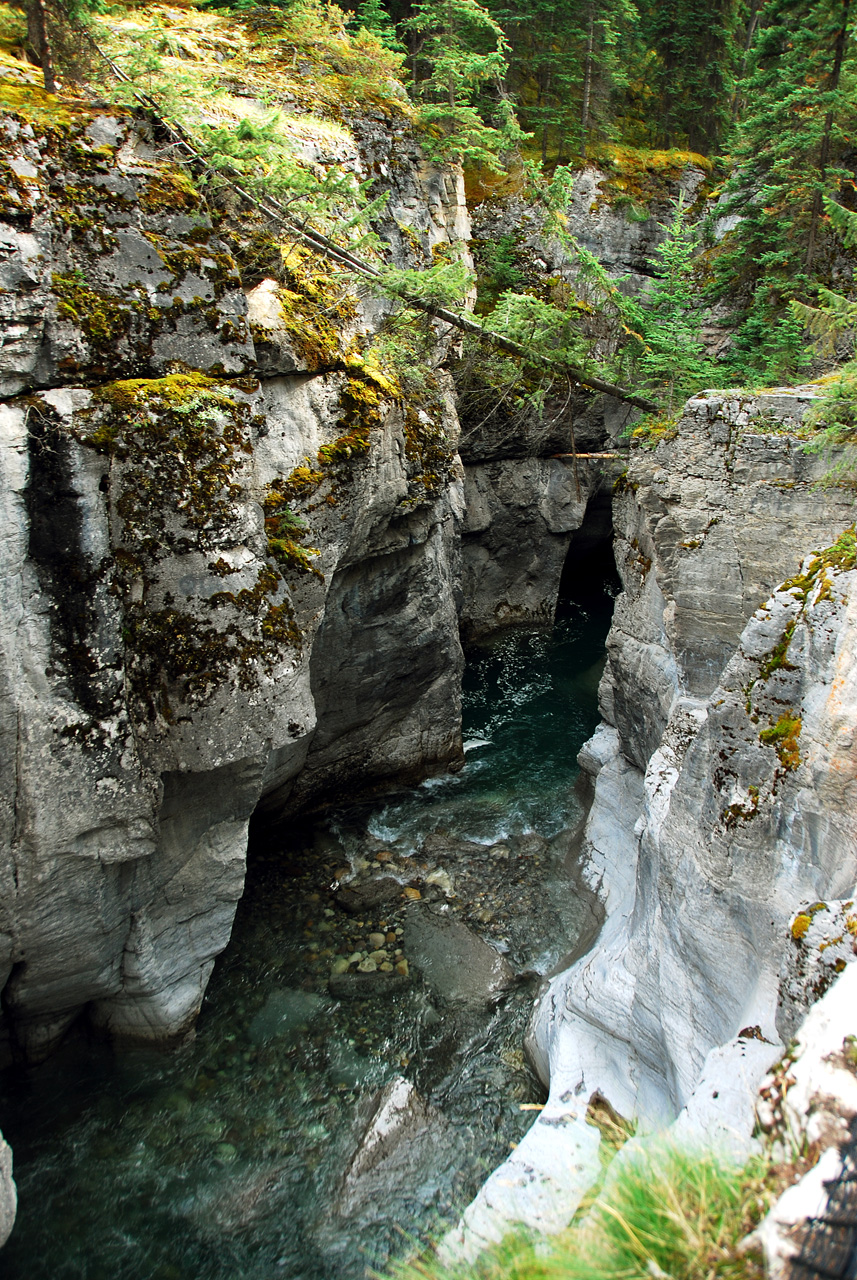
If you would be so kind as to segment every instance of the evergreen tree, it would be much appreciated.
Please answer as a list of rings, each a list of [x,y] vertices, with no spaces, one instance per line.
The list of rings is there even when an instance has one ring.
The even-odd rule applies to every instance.
[[[510,41],[510,79],[524,125],[538,136],[544,163],[552,141],[559,159],[571,153],[585,157],[594,137],[604,137],[610,130],[611,109],[617,93],[625,84],[625,66],[620,55],[620,36],[635,24],[637,13],[633,0],[488,0],[492,13],[504,26]]]
[[[657,146],[668,147],[686,144],[693,150],[707,153],[715,148],[729,119],[732,82],[739,50],[738,37],[742,17],[740,0],[641,0],[641,32],[645,47],[651,53],[644,74],[650,115],[653,125],[652,142]]]
[[[381,0],[360,0],[353,20],[348,24],[351,31],[367,30],[377,37],[384,47],[400,53],[405,52],[405,46],[398,37],[395,26]]]
[[[666,237],[655,253],[655,283],[637,304],[631,304],[631,316],[638,330],[632,340],[636,346],[636,365],[639,375],[656,391],[668,414],[689,395],[703,388],[713,374],[701,336],[702,312],[699,291],[694,278],[694,260],[699,248],[698,232],[687,220],[682,198],[675,203]]]
[[[724,211],[740,214],[741,222],[725,239],[715,261],[720,293],[734,293],[736,284],[744,290],[744,321],[736,348],[744,369],[763,369],[758,356],[774,325],[787,338],[787,302],[795,296],[810,302],[826,270],[830,241],[821,220],[824,195],[832,195],[850,174],[844,165],[857,115],[852,93],[855,71],[852,0],[770,0],[765,7],[752,54],[753,67],[746,91],[747,113],[738,130],[734,152],[739,164],[730,183],[732,195]]]
[[[435,154],[465,163],[501,167],[503,153],[514,151],[524,138],[504,85],[507,45],[502,28],[477,0],[416,0],[412,14],[402,25],[412,38],[411,56],[416,94],[423,102],[422,120],[436,132]]]

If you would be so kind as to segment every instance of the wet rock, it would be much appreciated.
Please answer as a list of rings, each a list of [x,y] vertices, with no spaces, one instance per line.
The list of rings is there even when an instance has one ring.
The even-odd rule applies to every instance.
[[[382,1211],[392,1189],[397,1191],[424,1178],[426,1169],[440,1160],[455,1161],[456,1157],[454,1136],[444,1114],[426,1102],[411,1083],[398,1075],[370,1100],[365,1121],[366,1127],[345,1176],[337,1207],[338,1213],[345,1217],[356,1216],[375,1204]]]
[[[15,1218],[17,1203],[16,1187],[12,1177],[12,1152],[0,1133],[0,1248],[3,1245],[11,1232]]]
[[[388,939],[386,934],[378,933],[377,932],[369,935],[368,941],[372,949],[375,950],[383,948],[385,943]]]
[[[308,992],[286,989],[271,992],[263,1006],[252,1020],[249,1030],[250,1040],[257,1045],[278,1037],[296,1035],[299,1029],[322,1012],[327,1003],[323,997]]]
[[[334,901],[351,915],[359,915],[396,898],[403,891],[400,882],[391,876],[380,876],[369,880],[342,884],[335,893]]]
[[[374,970],[370,972],[348,972],[337,975],[331,975],[328,985],[329,994],[338,1000],[358,1000],[379,997],[389,997],[411,984],[407,973],[396,972],[390,973]]]
[[[514,972],[502,956],[473,932],[461,920],[450,918],[442,912],[413,912],[408,923],[407,945],[411,960],[418,964],[428,984],[436,995],[449,1002],[473,1005],[488,1003],[514,980]]]

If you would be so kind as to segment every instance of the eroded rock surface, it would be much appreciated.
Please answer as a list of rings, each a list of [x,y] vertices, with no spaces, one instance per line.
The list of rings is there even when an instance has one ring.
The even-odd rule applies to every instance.
[[[3,346],[2,457],[2,850],[0,857],[0,985],[3,989],[3,1036],[14,1054],[31,1059],[45,1055],[82,1011],[113,1036],[167,1043],[191,1030],[215,957],[226,945],[243,883],[248,820],[262,797],[275,817],[324,795],[441,768],[460,757],[457,527],[463,513],[455,411],[441,377],[426,404],[411,404],[362,353],[387,304],[361,303],[326,263],[295,250],[286,262],[270,232],[234,213],[215,222],[189,176],[168,162],[149,126],[112,111],[90,111],[76,103],[49,130],[25,113],[4,121],[4,147],[32,175],[11,194],[2,233],[4,314],[16,338]],[[432,247],[468,234],[461,175],[425,163],[403,117],[338,130],[337,155],[306,154],[388,182],[391,197],[380,228],[400,266],[430,259]]]
[[[601,692],[603,725],[579,756],[596,792],[584,836],[584,875],[604,902],[606,921],[592,951],[552,981],[535,1012],[529,1044],[554,1104],[578,1109],[596,1094],[643,1128],[673,1123],[684,1141],[716,1141],[744,1156],[749,1149],[758,1081],[780,1055],[795,1018],[847,960],[843,951],[830,966],[794,962],[794,953],[823,946],[810,928],[823,907],[853,900],[857,869],[857,667],[857,577],[850,501],[834,490],[821,497],[811,484],[829,463],[807,455],[789,430],[798,421],[811,393],[749,399],[710,394],[689,402],[676,439],[633,459],[617,505],[618,561],[624,584],[608,644],[609,660]],[[533,1205],[521,1190],[524,1217],[533,1209],[557,1159],[577,1165],[572,1190],[561,1193],[571,1207],[599,1172],[588,1134],[569,1125],[567,1144],[552,1153],[538,1119],[513,1158],[532,1167]],[[500,1168],[471,1212],[481,1236]],[[457,1247],[469,1249],[467,1217]]]

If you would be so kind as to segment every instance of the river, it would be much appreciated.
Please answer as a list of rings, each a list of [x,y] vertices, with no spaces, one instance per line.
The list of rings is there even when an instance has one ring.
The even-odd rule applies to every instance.
[[[608,573],[576,601],[562,605],[554,630],[516,629],[470,652],[464,680],[465,768],[414,788],[296,825],[288,839],[260,839],[251,847],[247,883],[229,947],[217,963],[193,1041],[176,1052],[113,1052],[78,1033],[46,1063],[28,1071],[8,1069],[0,1079],[0,1126],[13,1147],[19,1196],[18,1220],[1,1260],[6,1280],[354,1280],[408,1246],[442,1231],[533,1120],[529,1105],[543,1096],[521,1053],[523,1034],[539,981],[577,942],[588,910],[567,879],[568,833],[578,818],[576,753],[597,724],[597,691],[616,583]],[[336,1001],[327,993],[330,969],[371,948],[369,934],[383,934],[390,964],[409,958],[409,937],[426,912],[455,921],[503,955],[520,978],[495,1000],[456,1002],[412,971],[394,994]],[[343,1210],[342,1187],[372,1095],[395,1075],[410,1080],[444,1120],[433,1141],[391,1164],[386,1180]],[[356,914],[343,912],[332,889],[354,879],[395,874],[410,891]]]

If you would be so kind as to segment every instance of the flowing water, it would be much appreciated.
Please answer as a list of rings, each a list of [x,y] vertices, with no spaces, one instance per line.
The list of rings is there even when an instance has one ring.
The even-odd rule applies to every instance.
[[[533,1120],[523,1105],[542,1096],[520,1050],[538,979],[576,944],[586,907],[570,886],[564,859],[578,810],[573,793],[577,751],[597,723],[596,696],[612,602],[612,583],[562,615],[554,630],[517,630],[471,653],[464,684],[465,769],[371,804],[335,812],[295,832],[287,848],[262,841],[253,855],[230,946],[216,965],[193,1042],[173,1053],[114,1053],[79,1036],[36,1070],[8,1070],[0,1081],[0,1125],[14,1148],[20,1214],[0,1264],[6,1280],[347,1280],[444,1228]],[[424,920],[456,921],[458,939],[488,941],[521,977],[495,1000],[455,999],[437,983],[421,980],[419,968],[381,993],[334,1000],[327,990],[331,970],[370,950],[369,933],[384,933],[389,963],[400,966]],[[375,1093],[397,1075],[411,1081],[433,1108],[429,1136],[389,1159],[374,1179],[344,1194],[343,1185]],[[337,903],[336,886],[365,886],[384,876],[398,880],[396,896],[347,915]],[[467,987],[471,965],[466,947],[450,980]]]

